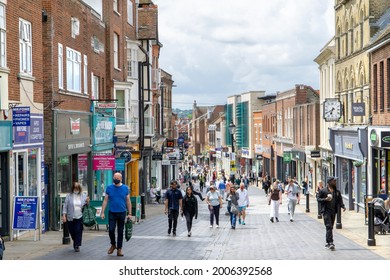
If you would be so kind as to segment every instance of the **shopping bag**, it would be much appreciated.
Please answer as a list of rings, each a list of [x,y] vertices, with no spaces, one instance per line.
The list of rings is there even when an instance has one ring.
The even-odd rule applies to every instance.
[[[230,210],[233,215],[237,215],[239,212],[238,207],[237,209],[237,205],[236,207],[232,202],[231,209],[232,210]]]
[[[126,218],[125,225],[125,237],[126,241],[129,241],[130,240],[132,236],[133,226],[132,220],[130,218]]]
[[[96,208],[93,208],[95,207],[89,205],[85,205],[83,208],[82,218],[83,224],[87,227],[91,227],[95,225],[96,225]]]

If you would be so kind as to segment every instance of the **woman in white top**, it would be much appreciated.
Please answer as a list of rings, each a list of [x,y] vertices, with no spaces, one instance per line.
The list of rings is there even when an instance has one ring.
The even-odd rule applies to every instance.
[[[86,194],[82,193],[82,188],[79,182],[75,182],[72,187],[71,193],[66,196],[63,207],[63,218],[62,216],[63,223],[68,223],[69,232],[73,241],[73,247],[75,252],[79,252],[82,241],[83,224],[82,221],[82,209],[85,204],[89,204],[89,198]]]
[[[222,197],[215,189],[215,185],[211,185],[209,191],[206,195],[206,201],[208,205],[210,213],[210,228],[213,228],[214,218],[215,216],[216,226],[218,229],[219,225],[219,216],[220,208],[223,204]]]
[[[273,224],[275,218],[276,222],[279,222],[279,205],[282,204],[282,194],[281,187],[278,185],[280,184],[279,180],[276,180],[271,187],[269,199],[268,204],[271,205],[270,220]]]

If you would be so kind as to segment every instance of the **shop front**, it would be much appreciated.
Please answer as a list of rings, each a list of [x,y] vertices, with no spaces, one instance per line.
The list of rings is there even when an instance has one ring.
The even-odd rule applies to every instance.
[[[11,200],[12,197],[10,189],[10,176],[11,172],[10,157],[10,149],[11,151],[13,146],[12,141],[12,122],[8,121],[0,121],[0,235],[5,236],[9,236],[11,231],[11,215],[12,211]]]
[[[44,145],[43,114],[31,114],[28,121],[28,125],[25,123],[15,122],[13,128],[13,138],[14,146],[12,151],[11,166],[13,166],[11,180],[12,192],[12,196],[38,196],[40,200],[41,221],[39,225],[43,232],[48,229],[45,214],[45,210],[47,206],[47,190],[45,189],[44,178]]]
[[[368,168],[372,177],[370,181],[369,188],[367,191],[367,195],[373,195],[374,197],[379,195],[381,191],[390,196],[390,129],[387,127],[373,127],[369,129],[369,158],[370,159]]]
[[[91,149],[92,145],[91,130],[91,113],[87,112],[83,112],[55,110],[53,113],[53,125],[54,127],[52,152],[53,156],[52,176],[53,188],[50,198],[54,207],[50,208],[51,214],[50,214],[52,226],[58,229],[60,226],[61,216],[61,207],[62,201],[67,194],[71,192],[72,184],[77,181],[81,184],[82,190],[90,195],[94,194],[92,175],[92,158]]]
[[[334,128],[330,130],[330,142],[335,158],[335,174],[338,178],[337,183],[337,187],[345,199],[344,204],[351,210],[359,211],[359,208],[365,208],[364,201],[367,191],[367,168],[366,161],[368,154],[368,131],[366,127],[357,127],[352,129]]]

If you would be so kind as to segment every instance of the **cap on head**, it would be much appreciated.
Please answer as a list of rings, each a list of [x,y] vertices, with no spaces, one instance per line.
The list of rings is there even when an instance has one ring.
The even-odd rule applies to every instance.
[[[334,177],[332,176],[327,179],[327,180],[328,185],[331,181],[339,179],[337,178],[339,177]]]

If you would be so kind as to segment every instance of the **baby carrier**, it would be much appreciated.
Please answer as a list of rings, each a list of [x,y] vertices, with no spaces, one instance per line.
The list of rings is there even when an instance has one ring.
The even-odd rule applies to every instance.
[[[374,230],[375,234],[386,234],[386,232],[390,232],[389,214],[385,207],[385,204],[383,199],[379,198],[375,198],[371,201],[374,205]]]

